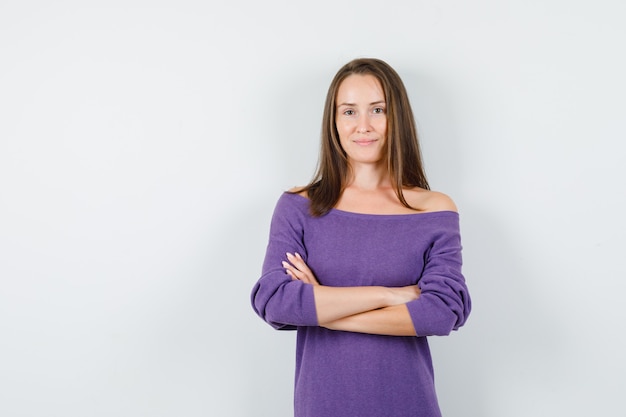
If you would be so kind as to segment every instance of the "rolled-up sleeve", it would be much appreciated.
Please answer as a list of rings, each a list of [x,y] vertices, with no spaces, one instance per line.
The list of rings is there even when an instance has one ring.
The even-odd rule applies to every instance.
[[[439,219],[430,249],[426,254],[424,270],[418,283],[421,290],[421,296],[416,300],[406,303],[416,332],[417,336],[447,335],[465,324],[471,310],[471,301],[464,277],[461,269],[462,265],[461,244],[458,215]]]
[[[265,321],[277,330],[293,330],[301,326],[317,326],[318,322],[312,285],[291,279],[282,266],[282,261],[286,261],[286,252],[298,253],[306,258],[306,249],[303,243],[303,232],[307,214],[297,207],[283,194],[276,205],[271,222],[269,240],[263,265],[261,276],[254,286],[251,295],[252,308]]]

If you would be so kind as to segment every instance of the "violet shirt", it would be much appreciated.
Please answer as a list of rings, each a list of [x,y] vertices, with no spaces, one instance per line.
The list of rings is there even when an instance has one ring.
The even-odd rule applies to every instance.
[[[470,312],[470,298],[461,269],[462,263],[458,213],[451,211],[390,215],[360,214],[333,209],[321,218],[309,215],[309,199],[296,194],[283,193],[278,201],[272,219],[268,246],[261,276],[252,292],[252,305],[257,314],[276,329],[289,330],[297,329],[295,392],[294,404],[296,417],[433,417],[440,416],[434,384],[432,361],[426,336],[448,334],[464,324]],[[330,330],[318,326],[312,285],[292,280],[280,263],[286,259],[286,252],[299,253],[323,286],[380,286],[395,287],[419,284],[421,296],[407,304],[417,337],[385,336]]]

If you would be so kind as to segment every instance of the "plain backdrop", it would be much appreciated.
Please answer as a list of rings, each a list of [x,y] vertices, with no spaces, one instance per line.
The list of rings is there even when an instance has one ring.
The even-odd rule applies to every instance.
[[[295,333],[274,331],[252,312],[248,295],[260,272],[272,209],[282,190],[308,182],[316,165],[323,99],[333,74],[346,62],[357,57],[379,57],[392,65],[405,81],[415,112],[431,187],[452,196],[461,211],[465,269],[475,308],[466,326],[451,336],[431,339],[439,398],[445,417],[624,416],[626,250],[624,238],[626,107],[626,3],[620,0],[334,1],[17,1],[0,2],[0,415],[4,417],[167,416],[291,416]]]

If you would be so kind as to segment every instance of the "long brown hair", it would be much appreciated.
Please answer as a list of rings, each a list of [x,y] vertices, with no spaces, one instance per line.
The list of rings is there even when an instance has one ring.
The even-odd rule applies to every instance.
[[[430,189],[424,172],[422,158],[413,114],[405,87],[397,72],[385,62],[379,59],[361,58],[350,61],[339,70],[329,86],[323,114],[320,156],[315,174],[311,182],[295,192],[306,192],[310,201],[310,211],[313,216],[322,216],[336,205],[345,187],[349,172],[348,160],[345,152],[341,146],[335,122],[336,112],[336,98],[339,87],[345,78],[352,74],[371,75],[378,79],[383,89],[387,106],[387,151],[388,167],[395,193],[404,206],[414,209],[406,200],[402,192],[403,187],[418,187]]]

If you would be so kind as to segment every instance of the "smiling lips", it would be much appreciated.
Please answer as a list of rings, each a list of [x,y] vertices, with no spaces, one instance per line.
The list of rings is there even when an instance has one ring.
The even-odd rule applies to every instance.
[[[366,146],[371,144],[377,141],[377,139],[358,139],[354,140],[354,143],[361,146]]]

